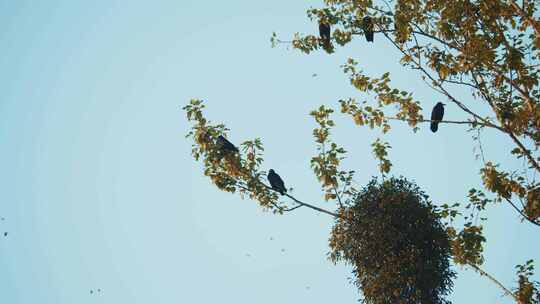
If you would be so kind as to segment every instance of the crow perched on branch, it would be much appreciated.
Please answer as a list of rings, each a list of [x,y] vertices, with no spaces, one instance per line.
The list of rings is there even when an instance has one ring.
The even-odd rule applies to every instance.
[[[235,146],[224,137],[221,135],[219,135],[216,141],[217,144],[222,152],[227,153],[231,153],[229,152],[235,153],[239,152],[238,148]]]
[[[362,27],[363,30],[365,34],[366,40],[369,42],[373,42],[374,40],[374,31],[373,33],[374,27],[371,17],[367,16],[363,18]]]
[[[432,132],[436,132],[438,130],[438,126],[439,122],[443,119],[444,113],[444,104],[440,102],[438,102],[433,109],[431,115],[431,125],[430,127]]]
[[[269,181],[272,188],[277,191],[282,195],[287,192],[283,181],[279,175],[272,169],[270,169],[267,177]]]
[[[322,40],[324,49],[325,48],[329,48],[330,47],[331,29],[330,25],[328,23],[321,21],[319,23],[319,31],[320,39]]]

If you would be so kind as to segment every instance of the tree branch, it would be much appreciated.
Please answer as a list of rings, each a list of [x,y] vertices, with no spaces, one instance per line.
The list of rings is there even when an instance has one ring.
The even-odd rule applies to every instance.
[[[291,195],[286,193],[285,196],[289,197],[291,199],[298,204],[306,207],[320,212],[325,213],[332,216],[336,218],[341,218],[347,220],[345,217],[341,216],[338,214],[315,206],[307,203],[305,203],[297,199]]]
[[[439,82],[421,66],[415,61],[412,58],[411,60],[421,72],[425,75],[439,88],[440,92],[445,95],[454,103],[463,110],[478,120],[486,124],[501,130],[504,131],[504,129],[498,126],[494,125],[490,123],[480,116],[473,112],[449,93]],[[394,40],[393,40],[385,33],[383,33],[386,38],[400,51],[405,55],[408,55],[400,46],[396,44]]]
[[[501,127],[494,125],[493,126],[504,133],[508,134],[515,144],[521,149],[523,153],[536,170],[540,172],[540,166],[532,156],[528,149],[526,149],[519,139],[515,135],[515,134],[506,128]],[[495,106],[491,100],[490,96],[482,90],[478,89],[491,107],[494,112],[495,110]],[[473,79],[479,88],[480,88],[479,82],[476,78],[476,74],[472,73]],[[532,138],[535,138],[529,132],[525,132],[525,134]]]
[[[488,125],[481,122],[473,121],[469,120],[465,121],[461,121],[443,120],[440,121],[423,119],[411,119],[392,117],[384,117],[384,119],[391,120],[403,121],[412,122],[427,122],[429,123],[434,122],[452,124],[461,124],[474,125],[474,124],[486,127],[491,127],[491,125]]]
[[[466,264],[469,266],[479,273],[480,275],[485,276],[498,286],[500,288],[504,291],[504,295],[508,295],[512,297],[517,303],[521,303],[520,302],[517,296],[512,292],[508,289],[500,282],[495,278],[486,272],[476,265],[472,264]]]
[[[301,201],[292,196],[292,195],[285,193],[284,196],[286,196],[293,200],[293,201],[299,205],[291,208],[288,210],[278,206],[273,202],[271,203],[277,208],[284,211],[291,211],[303,206],[317,211],[320,212],[325,213],[332,216],[336,218],[339,218],[346,219],[338,214],[315,206]],[[278,191],[260,181],[258,181],[259,183],[269,190],[274,191],[279,193]],[[249,192],[252,192],[252,190],[242,185],[237,184],[236,186],[245,190]]]
[[[458,81],[454,80],[445,79],[441,81],[444,82],[442,83],[446,82],[459,85],[465,85],[470,87],[476,90],[478,90],[478,88],[474,85],[470,83],[462,81]]]
[[[290,209],[286,209],[283,211],[288,212],[289,212],[299,208],[303,206],[301,205],[297,205],[297,206],[289,208]]]
[[[455,49],[458,49],[457,46],[448,43],[435,36],[429,34],[418,30],[416,31],[412,30],[411,33],[420,35],[434,40],[446,46],[448,46]],[[378,30],[374,30],[373,33],[382,33],[384,34],[389,33],[397,31],[393,29],[380,29]],[[351,32],[352,35],[362,35],[365,33],[361,32]]]
[[[521,17],[529,22],[533,28],[534,31],[537,37],[540,37],[540,26],[539,22],[535,20],[526,14],[526,12],[513,0],[511,0],[510,3],[513,8],[516,9],[516,10]]]
[[[463,110],[487,126],[495,128],[504,133],[508,134],[511,138],[522,151],[523,153],[528,159],[531,164],[536,170],[540,172],[540,166],[535,160],[530,153],[513,133],[507,129],[500,126],[494,124],[481,117],[473,112],[469,109],[462,103],[455,98],[435,79],[422,67],[415,61],[412,58],[411,60],[417,67],[420,70],[439,88],[441,92],[445,95],[454,103]],[[399,50],[405,55],[407,55],[405,51],[399,46],[385,33],[383,33],[386,38]]]
[[[333,185],[333,189],[338,200],[338,203],[341,208],[343,207],[343,202],[342,204],[341,198],[335,185]]]
[[[338,200],[339,207],[341,207],[342,209],[343,205],[341,199],[341,198],[338,192],[335,184],[332,184],[332,187],[336,196],[336,197]],[[322,147],[323,156],[326,157],[325,144],[323,143],[325,142],[321,143]],[[337,180],[336,181],[337,183]]]
[[[537,226],[540,226],[540,223],[537,222],[532,219],[531,219],[518,208],[510,199],[506,198],[505,199],[520,215],[525,219],[531,223]]]
[[[540,166],[536,160],[533,157],[530,152],[512,132],[508,131],[509,132],[506,132],[516,144],[521,149],[523,153],[527,158],[531,164],[536,170],[540,172]]]
[[[297,205],[297,206],[286,209],[284,207],[280,206],[274,202],[271,202],[272,205],[279,210],[283,212],[290,212],[295,210],[301,207],[303,206],[301,205]]]

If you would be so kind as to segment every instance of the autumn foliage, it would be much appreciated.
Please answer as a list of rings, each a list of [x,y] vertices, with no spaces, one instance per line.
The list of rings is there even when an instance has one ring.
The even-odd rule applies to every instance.
[[[452,289],[455,272],[450,269],[451,254],[450,241],[438,214],[426,195],[414,184],[403,178],[392,178],[379,182],[375,179],[359,192],[353,202],[341,211],[344,217],[337,219],[330,238],[331,258],[334,262],[344,261],[352,265],[356,284],[362,292],[365,304],[394,303],[448,303],[445,299]]]
[[[484,211],[502,202],[509,205],[525,224],[540,227],[540,183],[535,179],[540,172],[540,90],[538,80],[540,73],[540,22],[538,18],[538,1],[465,0],[449,1],[437,0],[325,0],[323,7],[309,9],[307,13],[315,28],[322,23],[331,27],[330,41],[315,34],[294,34],[292,41],[281,41],[275,33],[271,38],[274,46],[287,42],[306,55],[319,50],[332,54],[339,47],[346,47],[357,38],[364,42],[364,21],[367,16],[371,20],[370,31],[374,32],[374,44],[381,43],[400,55],[389,57],[409,69],[412,77],[420,77],[433,92],[431,100],[417,100],[412,91],[396,87],[392,82],[390,73],[382,71],[379,75],[366,75],[362,69],[363,62],[354,58],[344,59],[342,70],[358,95],[345,96],[313,110],[310,115],[317,123],[312,135],[318,148],[313,156],[305,156],[320,184],[322,200],[333,203],[334,212],[303,202],[289,194],[282,198],[265,183],[265,172],[261,170],[264,150],[260,138],[240,143],[240,152],[223,155],[215,141],[218,136],[227,136],[228,130],[223,124],[211,124],[203,115],[204,103],[194,98],[184,109],[192,126],[187,136],[193,140],[192,155],[202,162],[204,172],[219,189],[254,199],[266,210],[282,213],[304,206],[333,216],[337,221],[331,236],[331,256],[334,261],[343,260],[353,265],[357,284],[368,303],[445,303],[444,297],[451,291],[453,274],[449,267],[450,258],[454,264],[469,267],[492,281],[517,303],[540,303],[539,283],[533,279],[534,265],[532,260],[516,267],[516,287],[509,288],[482,269],[484,246],[487,241],[483,234],[486,217]],[[442,98],[452,110],[440,123],[445,128],[464,124],[478,151],[476,156],[482,167],[478,174],[483,189],[471,188],[461,203],[450,204],[439,202],[432,205],[418,187],[404,179],[391,178],[380,182],[373,181],[358,192],[353,185],[354,170],[342,167],[342,160],[349,156],[344,147],[333,141],[331,135],[335,122],[334,115],[339,112],[357,126],[380,130],[382,136],[372,143],[373,154],[378,161],[380,174],[386,178],[391,174],[391,145],[382,138],[394,128],[411,128],[415,133],[424,124],[432,123],[421,114]],[[515,168],[500,159],[494,159],[481,143],[485,132],[497,135],[508,155],[521,163],[521,168]]]

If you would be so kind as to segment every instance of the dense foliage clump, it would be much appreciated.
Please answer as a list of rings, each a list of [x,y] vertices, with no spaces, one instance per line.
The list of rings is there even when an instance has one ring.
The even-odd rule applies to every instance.
[[[364,295],[364,303],[450,303],[443,298],[452,291],[455,272],[450,269],[451,250],[450,241],[445,229],[427,196],[413,183],[403,178],[392,178],[381,182],[374,179],[360,191],[352,203],[341,210],[343,217],[338,218],[332,232],[330,240],[330,257],[334,262],[344,261],[354,266],[355,283]]]

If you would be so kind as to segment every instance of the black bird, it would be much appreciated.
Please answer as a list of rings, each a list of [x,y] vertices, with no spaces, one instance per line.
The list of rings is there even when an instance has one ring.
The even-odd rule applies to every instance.
[[[279,175],[272,169],[270,169],[267,177],[269,181],[272,188],[277,191],[282,195],[287,192],[283,181]]]
[[[239,152],[238,148],[235,146],[229,141],[224,137],[221,135],[219,135],[216,142],[222,152]]]
[[[325,22],[321,21],[319,23],[319,30],[320,38],[323,42],[323,46],[327,49],[330,45],[331,32],[331,28],[329,24]]]
[[[436,132],[438,130],[438,126],[439,122],[443,119],[444,113],[444,104],[440,102],[438,102],[433,109],[431,115],[431,127],[430,127],[432,132]]]
[[[363,30],[365,34],[366,40],[369,42],[373,42],[374,40],[373,23],[371,17],[367,16],[363,18],[362,27]]]

